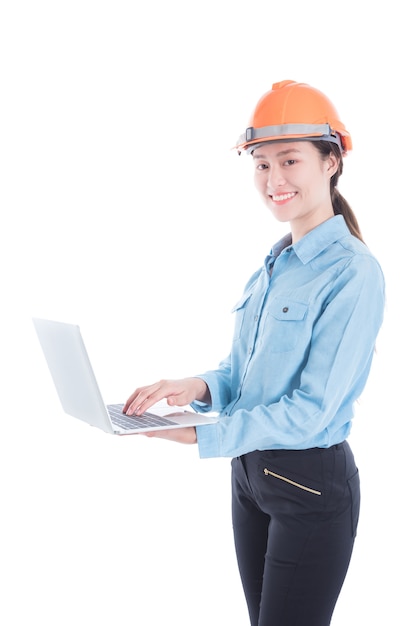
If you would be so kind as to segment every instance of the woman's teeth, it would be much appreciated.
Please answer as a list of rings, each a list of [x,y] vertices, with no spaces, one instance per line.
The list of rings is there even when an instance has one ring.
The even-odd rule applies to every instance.
[[[286,200],[291,198],[295,196],[296,194],[296,192],[290,192],[292,193],[288,193],[279,195],[273,195],[272,197],[273,201],[278,202]]]

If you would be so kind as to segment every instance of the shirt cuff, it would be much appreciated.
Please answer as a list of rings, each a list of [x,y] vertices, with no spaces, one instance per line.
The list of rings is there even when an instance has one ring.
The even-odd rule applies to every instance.
[[[220,450],[219,433],[218,424],[212,424],[208,425],[196,426],[196,431],[199,454],[200,458],[212,458],[220,456]]]

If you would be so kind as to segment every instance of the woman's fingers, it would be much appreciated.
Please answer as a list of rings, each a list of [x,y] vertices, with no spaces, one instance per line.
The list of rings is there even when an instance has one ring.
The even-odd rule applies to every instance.
[[[162,380],[151,385],[137,388],[131,395],[126,402],[123,410],[129,415],[136,414],[138,415],[144,412],[154,404],[166,398],[168,405],[185,406],[197,399],[203,398],[207,389],[205,382],[198,378],[192,377],[178,380]]]
[[[141,414],[154,404],[168,397],[171,399],[170,404],[175,403],[178,396],[183,390],[182,386],[179,381],[174,381],[162,380],[157,383],[148,386],[137,388],[133,394],[128,399],[123,410],[129,415],[134,413]],[[174,403],[172,400],[174,397]]]

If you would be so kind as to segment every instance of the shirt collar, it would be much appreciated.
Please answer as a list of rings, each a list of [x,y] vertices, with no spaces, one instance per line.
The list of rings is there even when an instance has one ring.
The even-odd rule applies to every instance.
[[[291,246],[298,257],[303,264],[307,264],[327,247],[338,240],[350,234],[350,232],[342,215],[337,215],[322,223],[308,233],[301,239],[293,245],[291,243],[291,234],[287,234],[278,242],[272,247],[272,255],[277,256],[286,248]]]

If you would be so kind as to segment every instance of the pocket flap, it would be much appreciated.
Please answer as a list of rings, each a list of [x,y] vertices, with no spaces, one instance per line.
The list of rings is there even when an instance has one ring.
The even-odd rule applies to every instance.
[[[284,298],[277,298],[273,302],[269,312],[275,319],[282,321],[296,321],[303,320],[305,317],[308,309],[308,305],[304,303]]]
[[[251,293],[245,293],[241,298],[234,306],[231,310],[231,313],[234,313],[239,310],[243,308],[252,295],[252,291]]]

